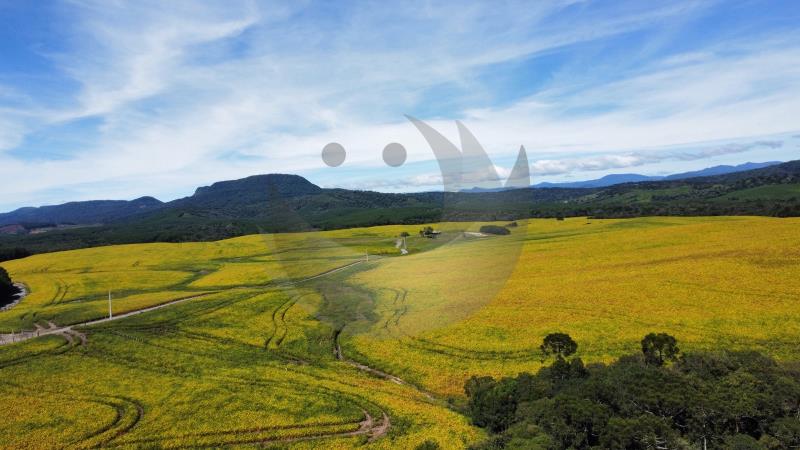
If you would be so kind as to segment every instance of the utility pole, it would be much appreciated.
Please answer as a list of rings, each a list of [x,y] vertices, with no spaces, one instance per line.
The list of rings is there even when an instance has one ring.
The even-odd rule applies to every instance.
[[[108,293],[108,301],[109,315],[109,319],[113,318],[112,317],[112,301],[111,290],[109,290]]]

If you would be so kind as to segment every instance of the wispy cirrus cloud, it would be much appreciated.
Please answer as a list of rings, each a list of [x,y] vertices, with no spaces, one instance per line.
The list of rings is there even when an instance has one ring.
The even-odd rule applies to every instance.
[[[714,156],[737,154],[760,148],[777,149],[783,147],[783,141],[775,140],[764,140],[744,143],[732,143],[691,150],[677,150],[638,152],[569,159],[571,158],[542,160],[535,161],[531,166],[532,174],[541,176],[565,174],[575,172],[605,171],[611,169],[626,169],[673,160],[684,161],[691,161],[702,160]]]
[[[604,5],[573,1],[463,5],[405,2],[388,8],[317,3],[266,4],[255,2],[157,2],[117,3],[82,1],[60,4],[49,19],[63,40],[31,47],[52,66],[44,73],[30,73],[24,84],[0,72],[0,185],[5,194],[0,207],[107,196],[128,198],[146,194],[167,198],[190,193],[195,186],[226,178],[276,171],[304,173],[321,185],[382,188],[374,179],[398,179],[399,172],[381,166],[380,149],[388,142],[402,142],[409,151],[409,162],[432,160],[425,143],[400,114],[413,113],[452,134],[452,118],[462,118],[497,161],[513,156],[520,144],[526,144],[532,159],[545,154],[552,173],[609,168],[643,165],[665,171],[676,157],[649,160],[643,157],[664,148],[713,141],[754,141],[754,137],[793,131],[799,110],[800,75],[794,62],[800,57],[796,30],[764,27],[757,33],[734,33],[736,29],[751,30],[744,22],[727,24],[731,35],[704,34],[703,40],[680,42],[683,27],[700,29],[725,3],[685,1],[656,5],[630,1]],[[318,152],[328,141],[341,141],[349,151],[345,166],[362,173],[356,186],[333,169],[323,171]],[[404,179],[386,190],[426,186],[428,172],[403,172]],[[755,12],[768,17],[769,10],[744,11],[749,21]],[[703,155],[703,159],[736,154],[729,152]],[[46,157],[55,148],[60,158]],[[561,161],[584,160],[580,165]]]

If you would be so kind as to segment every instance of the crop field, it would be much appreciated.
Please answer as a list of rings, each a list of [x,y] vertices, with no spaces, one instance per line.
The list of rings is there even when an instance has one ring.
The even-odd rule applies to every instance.
[[[780,359],[800,359],[800,220],[747,217],[523,220],[506,237],[475,234],[480,224],[432,224],[443,233],[437,240],[418,236],[419,226],[389,226],[321,232],[249,236],[209,243],[123,245],[40,255],[3,263],[13,279],[25,284],[30,293],[18,305],[0,313],[0,333],[39,330],[47,335],[0,346],[0,409],[6,412],[0,432],[0,448],[69,447],[176,448],[261,445],[300,448],[413,448],[429,439],[443,448],[463,448],[485,437],[460,411],[464,381],[472,375],[510,376],[540,368],[539,344],[546,333],[566,331],[579,343],[578,355],[586,361],[606,361],[636,350],[642,335],[652,331],[670,332],[686,350],[719,346],[755,348]],[[84,324],[107,316],[110,290],[114,316],[153,307],[146,312],[109,321]],[[396,237],[407,231],[409,255],[399,256]]]

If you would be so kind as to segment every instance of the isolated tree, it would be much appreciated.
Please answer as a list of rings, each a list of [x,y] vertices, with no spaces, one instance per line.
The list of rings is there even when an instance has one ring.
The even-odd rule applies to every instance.
[[[677,341],[674,337],[664,333],[650,333],[644,337],[641,343],[642,351],[644,355],[646,363],[651,365],[662,366],[666,360],[671,360],[675,361],[680,351],[677,345]]]
[[[541,344],[540,348],[544,356],[548,357],[552,355],[559,359],[562,359],[575,353],[577,349],[578,345],[568,334],[562,333],[551,333],[546,336]]]
[[[404,231],[400,233],[400,237],[408,237],[411,235],[408,232]]]

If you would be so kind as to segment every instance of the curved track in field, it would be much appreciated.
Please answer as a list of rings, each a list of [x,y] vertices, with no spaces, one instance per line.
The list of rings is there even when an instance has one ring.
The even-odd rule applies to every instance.
[[[200,295],[182,298],[157,305],[129,312],[106,318],[93,320],[62,327],[53,326],[51,321],[51,328],[39,328],[34,331],[25,331],[18,333],[14,333],[0,334],[0,345],[23,341],[37,337],[56,334],[61,335],[70,335],[79,334],[83,336],[82,341],[86,341],[85,335],[77,332],[72,328],[95,325],[122,319],[143,313],[156,310],[205,296],[210,295],[210,293],[205,293]]]
[[[362,420],[352,421],[332,422],[261,427],[257,428],[216,431],[170,436],[157,436],[146,438],[103,443],[103,448],[122,447],[157,447],[166,445],[170,448],[184,448],[215,447],[251,444],[274,444],[362,436],[366,436],[369,442],[375,441],[386,434],[390,426],[389,416],[381,410],[381,416],[378,420],[366,410],[362,409],[363,416]],[[180,444],[188,438],[195,439],[194,443]]]
[[[391,420],[388,414],[379,406],[371,402],[374,411],[379,411],[379,418],[362,406],[363,419],[353,421],[261,427],[247,430],[228,430],[197,435],[163,436],[133,440],[119,440],[139,423],[145,412],[143,405],[137,400],[124,397],[91,398],[85,400],[110,406],[115,412],[115,418],[107,425],[84,436],[80,440],[67,444],[66,448],[90,448],[138,445],[156,445],[168,443],[181,449],[180,440],[187,437],[195,437],[204,441],[203,446],[254,444],[272,444],[362,436],[366,436],[369,443],[386,435],[391,427]],[[87,336],[74,328],[102,324],[157,310],[233,288],[182,298],[107,318],[92,320],[60,327],[49,321],[47,328],[37,324],[34,331],[0,335],[0,345],[27,340],[42,336],[55,335],[64,338],[64,343],[56,348],[1,363],[0,368],[21,363],[44,354],[62,353],[86,344]],[[272,313],[273,331],[266,343],[278,347],[287,335],[286,313],[302,295],[295,295],[277,307]],[[276,288],[285,288],[343,271],[364,261],[359,260],[306,278],[274,286]],[[348,362],[360,369],[401,384],[407,384],[398,378],[357,363]],[[60,286],[53,301],[59,302],[65,296],[68,288]],[[236,301],[229,301],[206,308],[212,311],[228,306]],[[351,396],[342,392],[332,391],[328,395]],[[184,448],[192,448],[196,445],[188,445]]]
[[[193,296],[181,298],[156,305],[116,315],[110,317],[82,322],[66,326],[44,329],[39,329],[32,331],[22,331],[18,333],[10,333],[0,334],[0,345],[23,341],[45,335],[58,334],[62,335],[71,333],[74,328],[101,324],[164,308],[170,306],[217,293],[228,291],[237,288],[230,288],[217,291],[209,292]],[[363,262],[363,260],[359,260],[306,278],[287,282],[273,287],[280,288],[289,287],[315,279],[333,274],[349,268]],[[58,297],[63,298],[69,288],[59,286],[59,290],[56,294],[55,302],[59,301]],[[285,311],[282,312],[281,320],[285,317]],[[85,335],[83,340],[85,343]]]
[[[339,337],[342,330],[337,330],[333,336],[333,341],[334,347],[333,351],[336,359],[345,363],[357,369],[370,374],[402,386],[407,386],[417,391],[431,401],[436,401],[436,398],[429,392],[420,387],[406,381],[399,377],[383,371],[358,362],[347,358],[344,355],[339,341]]]

